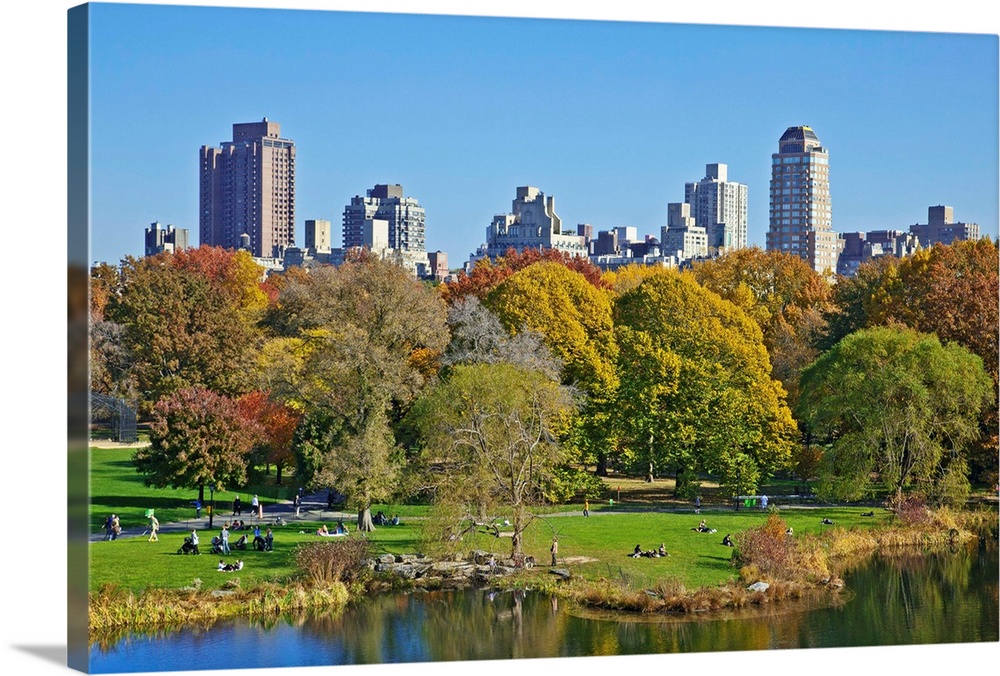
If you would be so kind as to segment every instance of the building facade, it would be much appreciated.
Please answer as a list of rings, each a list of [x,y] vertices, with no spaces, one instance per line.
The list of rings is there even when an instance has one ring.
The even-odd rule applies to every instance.
[[[388,238],[389,248],[405,253],[418,255],[426,253],[425,233],[426,229],[426,217],[424,209],[415,198],[404,196],[401,184],[379,184],[366,191],[366,196],[355,196],[345,208],[343,214],[343,240],[342,245],[345,250],[364,246],[364,223],[373,219],[388,221]]]
[[[748,199],[748,185],[728,181],[728,168],[726,164],[706,164],[706,177],[695,183],[686,183],[684,202],[691,205],[691,213],[696,225],[705,229],[708,239],[708,246],[717,253],[747,247]]]
[[[317,219],[310,219],[305,221],[305,240],[304,244],[306,249],[310,249],[316,252],[329,252],[332,248],[332,233],[331,222],[327,220]]]
[[[928,224],[914,224],[909,227],[910,232],[918,237],[921,246],[928,247],[936,243],[949,244],[956,241],[979,239],[980,235],[979,224],[955,222],[953,208],[949,206],[937,205],[928,208]]]
[[[672,255],[681,261],[707,256],[709,245],[708,235],[705,228],[696,224],[695,218],[691,214],[691,203],[668,203],[668,225],[661,228],[660,247],[664,255]]]
[[[219,148],[203,146],[200,151],[200,198],[199,231],[201,244],[234,249],[239,248],[242,234],[249,236],[249,250],[257,257],[281,257],[286,247],[294,246],[295,198],[295,146],[293,141],[281,138],[280,125],[265,118],[260,122],[233,124],[233,141],[222,142]]]
[[[766,238],[766,250],[791,254],[803,259],[817,272],[831,274],[836,271],[839,254],[844,243],[833,230],[828,150],[823,147],[814,131],[808,126],[788,127],[779,140],[779,151],[772,155],[772,170],[770,189],[769,227]]]
[[[563,233],[561,220],[555,212],[553,196],[547,196],[534,186],[523,186],[516,189],[516,196],[512,203],[512,213],[496,215],[487,230],[486,243],[474,256],[483,255],[492,258],[503,255],[511,247],[519,253],[527,249],[554,249],[585,258],[588,254],[586,235]]]
[[[903,258],[911,255],[921,248],[917,235],[899,230],[875,230],[867,232],[843,233],[843,248],[838,258],[837,274],[849,277],[855,276],[860,265],[879,257],[888,256]]]
[[[171,224],[164,226],[158,222],[152,222],[150,227],[145,229],[145,245],[144,250],[145,256],[152,256],[165,251],[173,252],[189,248],[189,229],[176,228]]]

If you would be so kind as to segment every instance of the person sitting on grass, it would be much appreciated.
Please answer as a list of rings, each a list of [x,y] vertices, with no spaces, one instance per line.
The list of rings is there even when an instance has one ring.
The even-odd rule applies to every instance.
[[[243,562],[241,558],[234,564],[224,564],[220,560],[220,565],[219,572],[233,572],[241,570],[243,567]]]
[[[348,532],[347,526],[343,522],[342,520],[338,520],[335,532],[337,534],[347,534]]]
[[[720,543],[724,546],[733,547],[734,545],[730,534],[726,534],[723,539],[722,543]]]
[[[226,568],[226,564],[224,560],[220,558],[217,569],[220,572],[225,570]]]
[[[706,526],[706,521],[703,519],[695,530],[698,532],[707,533],[711,533],[715,532],[715,529],[710,528]]]
[[[665,549],[665,543],[661,543],[661,544],[658,550],[658,554],[660,557],[664,557],[668,555]]]
[[[327,527],[325,523],[319,528],[317,529],[316,534],[320,536],[326,536],[330,535],[329,529]]]
[[[633,553],[631,555],[633,558],[637,558],[641,556],[642,552],[640,544],[637,544],[634,549]]]
[[[833,525],[833,522],[828,518],[823,518],[821,522],[822,524],[827,525]]]

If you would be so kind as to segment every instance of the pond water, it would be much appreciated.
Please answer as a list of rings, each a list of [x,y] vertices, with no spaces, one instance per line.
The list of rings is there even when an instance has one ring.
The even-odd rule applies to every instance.
[[[914,553],[875,557],[845,574],[848,591],[835,606],[812,608],[801,602],[785,602],[754,613],[645,618],[587,612],[536,593],[467,591],[378,596],[339,613],[277,618],[267,622],[236,620],[151,634],[134,634],[93,644],[90,651],[92,673],[330,665],[575,656],[977,642],[998,641],[998,560],[996,544],[933,554]],[[219,661],[218,655],[240,655],[240,664]]]

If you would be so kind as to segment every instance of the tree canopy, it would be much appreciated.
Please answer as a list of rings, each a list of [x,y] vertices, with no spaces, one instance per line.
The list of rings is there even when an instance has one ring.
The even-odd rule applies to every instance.
[[[436,361],[448,341],[445,306],[434,290],[413,279],[403,267],[370,256],[336,267],[320,267],[303,278],[290,280],[279,296],[278,304],[296,310],[280,322],[290,335],[270,341],[263,353],[264,370],[273,393],[305,412],[303,434],[297,434],[296,452],[303,481],[311,486],[338,486],[358,510],[361,529],[372,529],[369,507],[376,500],[388,498],[400,459],[391,428],[436,373]]]
[[[456,365],[441,382],[415,405],[412,414],[424,440],[424,462],[435,469],[436,499],[440,502],[463,505],[463,513],[477,520],[490,519],[509,510],[513,527],[512,554],[521,553],[522,534],[528,523],[527,507],[541,501],[544,485],[567,457],[558,439],[569,423],[575,405],[571,390],[537,371],[525,370],[508,363]]]
[[[220,491],[229,486],[243,486],[246,482],[251,450],[259,441],[263,432],[260,425],[242,416],[236,400],[200,387],[182,388],[164,397],[154,406],[150,434],[151,444],[136,451],[132,462],[148,484],[159,487],[196,488],[211,486]]]
[[[800,370],[813,361],[818,354],[814,344],[826,326],[825,314],[832,309],[832,290],[829,283],[799,257],[785,253],[752,247],[729,252],[719,258],[697,263],[693,267],[694,276],[702,285],[738,306],[760,326],[772,366],[772,377],[781,382],[789,394],[789,402],[795,401]]]
[[[103,327],[102,342],[108,353],[97,363],[127,365],[131,386],[142,398],[144,411],[162,397],[185,387],[201,387],[235,397],[254,388],[256,355],[262,336],[256,324],[264,297],[259,291],[261,270],[247,253],[204,247],[184,254],[163,253],[139,259],[125,258],[118,276],[110,280],[106,270],[97,270],[106,319],[116,327]],[[125,360],[115,350],[128,354]]]
[[[878,327],[852,332],[803,371],[798,414],[809,435],[826,444],[821,471],[821,492],[838,499],[860,499],[882,489],[899,495],[912,486],[929,498],[941,501],[963,501],[968,489],[965,449],[979,436],[978,417],[992,387],[979,358],[955,343],[942,345],[936,336],[904,328]]]
[[[761,330],[741,309],[700,286],[691,275],[665,270],[650,276],[616,300],[615,313],[619,350],[620,385],[615,416],[634,466],[672,468],[680,475],[704,470],[721,476],[723,484],[734,491],[753,489],[758,479],[787,464],[796,430],[781,384],[773,380]]]
[[[967,348],[980,357],[987,372],[993,379],[994,399],[981,410],[979,441],[969,450],[972,474],[991,484],[997,482],[998,438],[998,380],[1000,321],[1000,305],[997,301],[997,291],[1000,286],[1000,261],[996,241],[984,239],[956,242],[950,245],[938,244],[902,259],[883,257],[862,265],[854,278],[839,278],[834,290],[835,305],[828,315],[829,327],[819,343],[823,347],[830,347],[849,334],[861,329],[879,326],[906,326],[921,332],[936,334],[942,342],[954,342]]]

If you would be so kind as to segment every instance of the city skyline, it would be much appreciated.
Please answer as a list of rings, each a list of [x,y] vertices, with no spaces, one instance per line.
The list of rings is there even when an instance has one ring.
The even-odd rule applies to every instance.
[[[930,204],[948,204],[991,236],[997,236],[997,36],[652,23],[137,5],[94,5],[92,36],[92,262],[142,254],[142,229],[154,220],[198,231],[198,149],[225,141],[233,124],[272,119],[296,145],[296,244],[301,246],[304,220],[323,219],[334,223],[334,246],[339,246],[343,205],[375,184],[399,184],[426,209],[426,249],[446,251],[455,268],[481,245],[494,216],[503,213],[516,186],[531,185],[556,198],[565,230],[589,222],[598,231],[626,225],[655,236],[666,223],[667,204],[683,201],[685,185],[712,163],[727,164],[730,180],[748,185],[748,244],[764,247],[768,221],[768,185],[775,140],[789,126],[812,126],[830,152],[833,228],[837,233],[920,224]],[[245,43],[239,37],[265,26],[277,45]],[[200,39],[204,25],[228,26],[209,41]],[[154,93],[157,105],[137,105]]]

